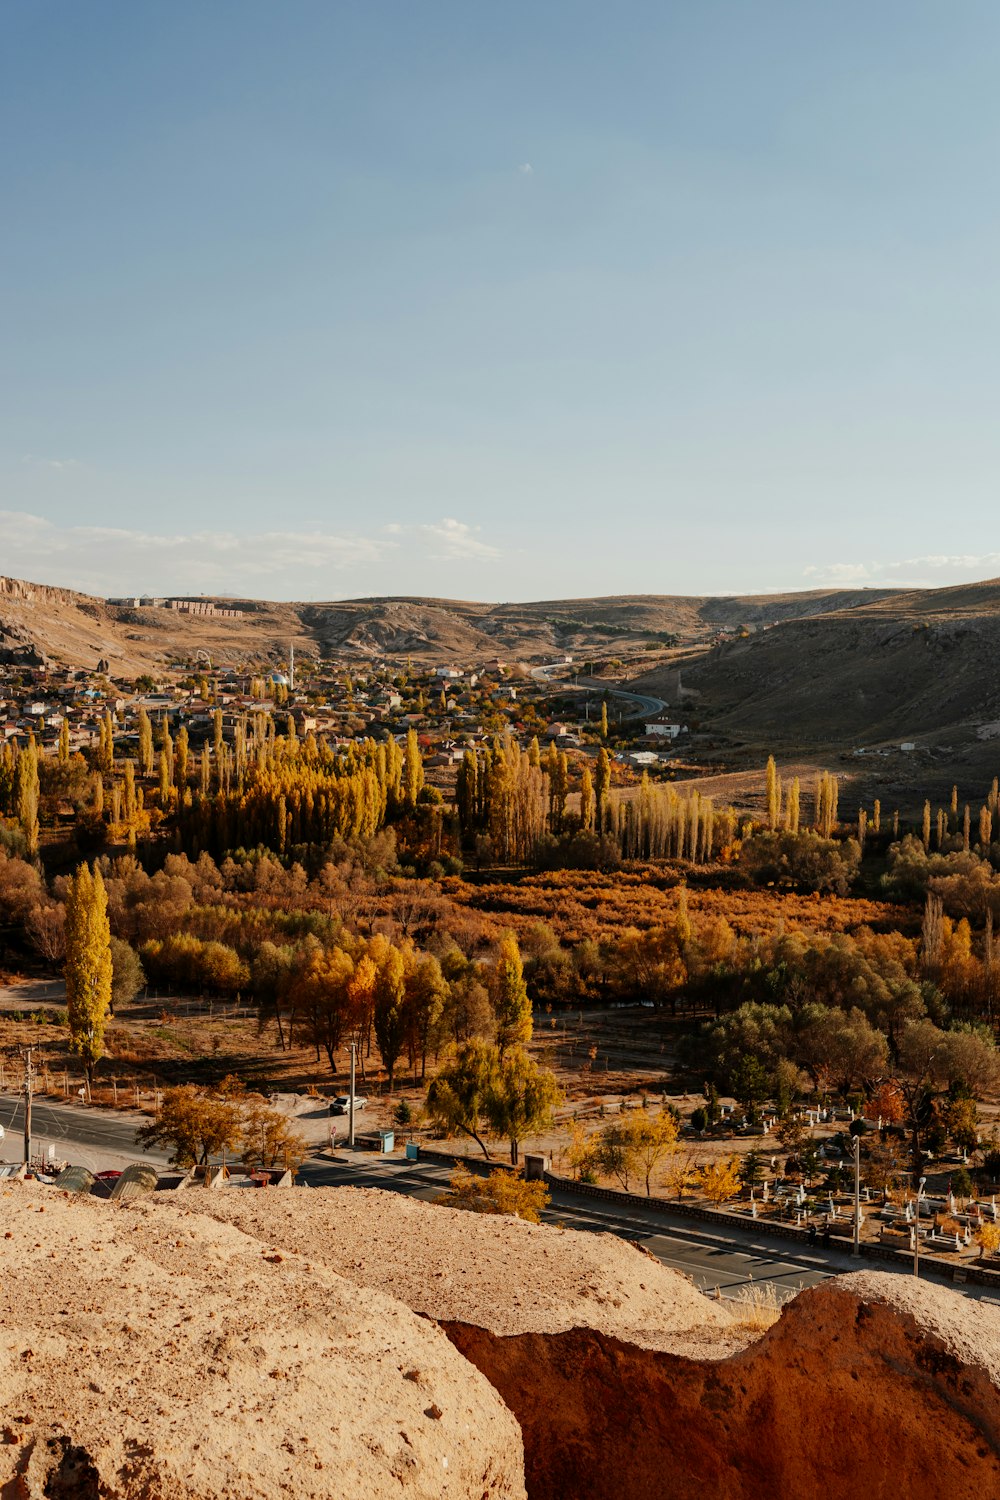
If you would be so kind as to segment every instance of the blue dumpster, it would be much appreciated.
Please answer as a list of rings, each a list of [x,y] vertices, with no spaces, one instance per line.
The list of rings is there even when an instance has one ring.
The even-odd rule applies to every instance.
[[[418,1143],[414,1142],[408,1142],[405,1147],[405,1155],[407,1160],[418,1161],[420,1157],[420,1147]]]

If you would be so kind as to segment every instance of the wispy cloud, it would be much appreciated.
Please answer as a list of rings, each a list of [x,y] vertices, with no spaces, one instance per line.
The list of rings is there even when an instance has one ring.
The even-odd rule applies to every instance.
[[[483,541],[479,535],[480,528],[470,526],[453,518],[444,518],[440,522],[416,526],[412,530],[429,543],[432,549],[429,554],[433,559],[446,561],[472,559],[488,559],[500,557],[499,549]]]
[[[63,471],[77,469],[81,467],[78,460],[71,458],[63,458],[41,457],[35,455],[27,454],[22,456],[22,463],[37,469],[45,469],[55,471]]]
[[[533,175],[534,170],[532,164],[529,162],[522,162],[518,168],[519,173],[523,175]]]
[[[175,533],[85,525],[62,526],[29,512],[0,511],[0,556],[5,573],[97,593],[168,592],[279,592],[284,596],[315,597],[331,574],[331,591],[343,586],[341,575],[370,568],[374,585],[378,568],[394,560],[397,574],[401,563],[486,560],[499,557],[499,550],[480,539],[475,529],[451,517],[425,524],[383,526],[374,534],[279,530],[247,534],[209,530]]]
[[[874,560],[811,565],[804,570],[804,576],[814,583],[825,583],[843,587],[858,586],[930,586],[977,580],[1000,574],[1000,552],[988,552],[979,554],[929,554],[898,561],[883,562]]]

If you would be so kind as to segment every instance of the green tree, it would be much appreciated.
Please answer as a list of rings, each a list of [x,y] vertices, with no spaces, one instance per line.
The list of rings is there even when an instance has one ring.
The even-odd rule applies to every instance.
[[[113,970],[105,886],[99,869],[82,864],[66,885],[66,957],[64,969],[72,1049],[83,1059],[89,1089],[95,1066],[102,1056],[105,1024],[111,1003]]]
[[[110,944],[112,968],[111,1004],[113,1008],[129,1004],[144,986],[147,980],[139,956],[129,943],[111,935]]]
[[[430,1118],[448,1133],[456,1132],[466,1135],[476,1142],[488,1160],[491,1156],[485,1140],[489,1128],[487,1110],[494,1088],[499,1065],[499,1057],[496,1047],[480,1039],[473,1039],[461,1045],[452,1061],[442,1068],[429,1085],[427,1095],[427,1110]]]
[[[747,1054],[740,1059],[732,1073],[732,1085],[734,1097],[745,1109],[752,1120],[756,1120],[760,1105],[768,1098],[770,1091],[770,1078],[760,1059],[753,1054]]]
[[[540,1066],[519,1046],[507,1051],[499,1060],[492,1086],[486,1098],[486,1114],[493,1134],[509,1139],[511,1163],[516,1166],[519,1159],[519,1148],[522,1141],[541,1132],[551,1124],[555,1108],[564,1098],[551,1070]]]

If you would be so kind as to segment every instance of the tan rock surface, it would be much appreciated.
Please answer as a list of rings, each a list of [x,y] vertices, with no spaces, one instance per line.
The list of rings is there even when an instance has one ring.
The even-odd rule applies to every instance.
[[[457,1352],[438,1328],[375,1289],[362,1293],[322,1263],[264,1244],[233,1226],[158,1200],[120,1208],[27,1185],[8,1188],[0,1197],[0,1493],[18,1500],[94,1500],[106,1496],[121,1500],[255,1500],[400,1496],[458,1500],[523,1496],[523,1458],[518,1426],[491,1386]]]
[[[327,1188],[289,1191],[190,1191],[187,1204],[273,1244],[286,1246],[316,1263],[326,1263],[359,1286],[376,1288],[439,1320],[474,1323],[500,1335],[593,1328],[643,1347],[720,1358],[745,1342],[724,1306],[710,1301],[688,1280],[614,1235],[586,1233],[435,1206],[377,1189]]]

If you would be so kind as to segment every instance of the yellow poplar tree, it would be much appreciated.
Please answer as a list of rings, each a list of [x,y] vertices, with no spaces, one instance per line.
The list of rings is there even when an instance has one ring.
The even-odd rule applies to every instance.
[[[27,747],[18,752],[15,767],[15,783],[17,816],[24,834],[28,856],[33,858],[38,853],[39,839],[39,792],[38,755],[33,738]]]
[[[83,864],[68,882],[66,894],[66,956],[64,969],[72,1049],[83,1059],[89,1089],[95,1066],[102,1056],[105,1024],[111,1001],[112,964],[106,890],[99,869]]]
[[[501,1057],[508,1048],[529,1041],[533,1030],[532,1009],[523,975],[522,961],[517,941],[513,934],[507,933],[500,941],[497,958],[491,977],[491,997],[497,1025],[497,1046]]]
[[[403,782],[405,801],[410,808],[414,808],[424,780],[423,767],[416,731],[411,727],[408,732],[404,754],[403,771]]]

